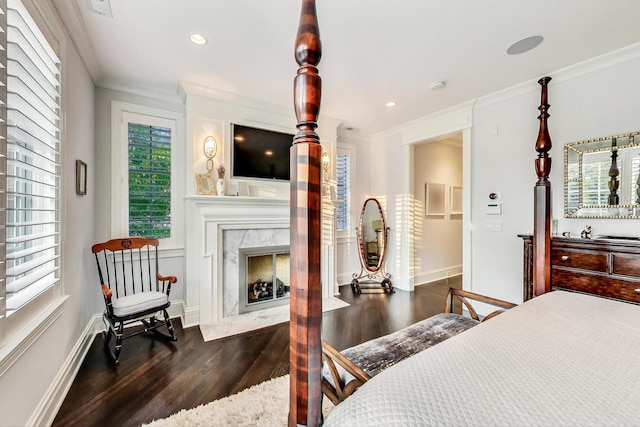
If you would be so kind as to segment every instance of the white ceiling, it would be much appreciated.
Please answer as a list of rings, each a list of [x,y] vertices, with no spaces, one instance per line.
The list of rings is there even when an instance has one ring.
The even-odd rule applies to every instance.
[[[316,4],[324,52],[319,68],[323,81],[322,114],[342,120],[344,127],[353,127],[367,133],[381,131],[419,117],[547,74],[573,64],[640,41],[640,1],[636,0],[386,0],[319,0]],[[179,79],[287,107],[292,105],[292,84],[297,68],[293,54],[301,2],[289,0],[110,0],[113,18],[90,11],[91,0],[53,0],[97,85],[105,87],[139,86],[162,96],[176,96]],[[515,40],[541,34],[545,39],[537,49],[517,56],[509,56],[504,52]],[[205,35],[210,42],[202,47],[192,45],[188,38],[193,31]],[[446,80],[446,89],[433,92],[429,86],[436,80]],[[384,107],[390,99],[399,103],[395,108]]]

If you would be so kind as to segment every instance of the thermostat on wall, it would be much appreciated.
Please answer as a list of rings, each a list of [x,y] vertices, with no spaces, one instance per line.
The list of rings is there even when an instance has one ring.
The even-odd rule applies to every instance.
[[[501,203],[490,203],[487,205],[487,209],[486,214],[491,215],[501,215]]]

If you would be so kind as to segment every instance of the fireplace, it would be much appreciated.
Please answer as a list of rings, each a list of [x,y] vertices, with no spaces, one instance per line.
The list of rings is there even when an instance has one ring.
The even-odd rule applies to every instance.
[[[256,248],[242,248],[238,250],[239,260],[239,300],[238,308],[240,314],[288,304],[290,293],[290,257],[289,246],[272,246]]]

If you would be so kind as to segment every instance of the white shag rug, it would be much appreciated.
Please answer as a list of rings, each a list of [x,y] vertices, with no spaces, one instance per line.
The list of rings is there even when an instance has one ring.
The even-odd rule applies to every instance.
[[[215,426],[272,427],[287,426],[289,407],[289,374],[281,377],[275,378],[251,387],[233,395],[187,410],[183,410],[164,419],[157,420],[142,426],[157,427],[190,427],[194,426],[211,427]],[[334,406],[327,397],[323,397],[323,413],[325,418]]]

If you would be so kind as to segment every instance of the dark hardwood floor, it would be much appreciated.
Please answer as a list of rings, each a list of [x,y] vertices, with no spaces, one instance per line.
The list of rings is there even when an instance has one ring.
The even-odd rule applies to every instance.
[[[191,408],[238,392],[253,385],[289,373],[288,322],[245,334],[204,343],[198,327],[183,329],[178,318],[174,322],[178,339],[176,343],[166,342],[144,334],[125,340],[119,366],[115,369],[105,354],[101,334],[96,337],[54,421],[53,426],[135,426],[168,416],[184,408]],[[419,286],[411,293],[398,290],[395,294],[370,294],[354,295],[349,286],[341,287],[341,298],[349,303],[349,307],[323,313],[323,339],[340,350],[394,331],[443,311],[448,287],[461,287],[461,276]]]

